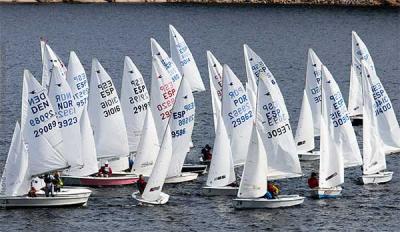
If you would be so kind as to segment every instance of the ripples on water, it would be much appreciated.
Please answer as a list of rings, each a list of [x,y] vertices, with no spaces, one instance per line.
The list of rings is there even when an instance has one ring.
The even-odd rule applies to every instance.
[[[46,5],[0,5],[0,46],[1,50],[0,79],[0,166],[2,170],[7,153],[15,121],[19,120],[23,68],[30,69],[36,77],[40,79],[41,71],[39,38],[43,36],[67,64],[69,50],[75,50],[83,63],[89,76],[92,57],[97,57],[112,77],[116,86],[120,90],[124,56],[129,55],[141,71],[149,88],[151,74],[150,37],[154,37],[168,51],[168,24],[173,24],[186,40],[194,54],[205,84],[209,85],[205,50],[211,50],[222,63],[228,63],[241,80],[245,81],[245,69],[241,44],[246,43],[262,57],[279,83],[291,115],[291,123],[295,129],[300,109],[308,47],[312,47],[337,80],[345,97],[348,93],[351,52],[351,30],[357,31],[368,47],[373,58],[379,75],[391,99],[398,116],[399,114],[400,42],[399,9],[291,7],[243,6],[167,5],[150,4],[146,5],[79,5],[52,4]],[[361,186],[354,183],[361,172],[359,168],[347,169],[342,200],[307,200],[300,207],[272,210],[235,211],[228,197],[209,198],[201,196],[201,187],[207,178],[203,175],[196,182],[179,185],[167,185],[164,190],[171,195],[168,205],[161,207],[135,207],[130,197],[133,187],[95,189],[87,208],[14,210],[0,211],[0,231],[20,230],[45,231],[157,231],[161,230],[186,231],[244,230],[249,231],[272,230],[350,230],[393,231],[400,230],[398,219],[400,215],[399,178],[400,172],[398,156],[387,156],[388,169],[396,173],[391,183],[377,186]],[[210,92],[195,94],[197,110],[193,139],[196,146],[188,156],[188,161],[196,161],[202,144],[213,143],[213,134]],[[307,196],[306,177],[278,182],[286,193],[297,193]],[[318,162],[302,164],[303,172],[308,175],[312,169],[318,169]],[[356,132],[361,143],[361,131],[359,127]]]

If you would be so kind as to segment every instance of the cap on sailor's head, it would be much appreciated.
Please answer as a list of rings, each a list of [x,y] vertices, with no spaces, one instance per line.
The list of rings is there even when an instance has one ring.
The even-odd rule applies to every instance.
[[[108,165],[109,164],[108,161],[104,161],[106,162],[103,164]]]

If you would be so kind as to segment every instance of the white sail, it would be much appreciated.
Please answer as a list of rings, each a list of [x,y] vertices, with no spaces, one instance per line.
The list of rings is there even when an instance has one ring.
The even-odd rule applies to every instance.
[[[152,76],[151,95],[151,99],[150,103],[153,114],[154,121],[157,129],[158,137],[159,141],[161,141],[166,127],[170,118],[176,95],[177,95],[178,87],[174,83],[173,79],[170,74],[164,66],[158,56],[153,56],[152,63]]]
[[[24,74],[22,98],[21,123],[21,133],[28,147],[29,159],[29,175],[39,175],[51,171],[66,168],[69,166],[63,155],[63,142],[61,132],[58,127],[58,123],[55,112],[52,106],[49,98],[47,94],[47,90],[42,86],[39,83],[28,70],[24,70]]]
[[[142,198],[148,201],[155,201],[160,198],[160,194],[168,172],[168,167],[169,167],[172,155],[172,140],[170,127],[167,125],[165,133],[162,140],[162,144],[159,153],[154,167],[152,171],[147,184],[142,195]]]
[[[250,142],[247,154],[246,162],[244,168],[237,197],[242,198],[257,198],[261,197],[265,195],[267,191],[267,178],[268,174],[267,155],[266,151],[256,125],[253,125]]]
[[[226,186],[236,181],[234,166],[231,148],[229,145],[230,143],[223,119],[220,113],[217,117],[217,127],[216,134],[214,142],[213,155],[208,173],[206,185],[215,187]]]
[[[20,126],[17,121],[14,131],[8,154],[0,184],[0,194],[8,196],[18,196],[23,195],[27,193],[30,187],[30,176],[26,174],[28,174],[28,161],[29,157],[21,135]]]
[[[63,62],[62,61],[52,49],[45,41],[41,40],[42,63],[43,64],[42,73],[42,85],[48,89],[50,81],[52,69],[53,69],[53,66],[57,66],[61,71],[61,73],[64,79],[66,76],[66,68]]]
[[[249,97],[249,100],[253,109],[255,109],[256,108],[257,98],[255,91],[258,91],[256,90],[258,89],[254,90],[251,88],[249,83],[247,81],[246,86],[246,91]]]
[[[230,142],[235,166],[236,165],[244,164],[247,151],[250,140],[251,130],[251,125],[254,118],[254,114],[247,94],[241,82],[231,70],[228,65],[224,65],[223,70],[223,86],[222,109],[222,114]]]
[[[89,90],[89,85],[86,73],[84,68],[75,52],[71,50],[68,65],[68,70],[66,75],[66,79],[70,87],[74,97],[77,107],[77,113],[80,117],[84,108],[87,107],[88,102]]]
[[[139,144],[146,115],[147,109],[149,107],[150,97],[144,81],[142,75],[137,68],[130,58],[126,56],[124,63],[124,68],[122,81],[121,98],[121,104],[124,115],[127,133],[128,137],[129,149],[130,152],[136,152]]]
[[[349,100],[349,110],[350,116],[362,115],[363,110],[362,103],[363,105],[362,88],[362,74],[361,61],[365,61],[370,71],[374,73],[376,72],[373,60],[366,46],[357,33],[353,31],[352,34],[352,63],[350,79]]]
[[[272,179],[277,179],[302,176],[302,173],[296,147],[293,136],[288,116],[282,103],[279,99],[279,96],[274,95],[269,88],[270,81],[265,72],[261,72],[259,78],[257,98],[257,123],[261,137],[265,147],[268,151],[268,176]]]
[[[87,76],[84,68],[80,61],[75,52],[71,51],[68,64],[67,78],[66,79],[70,87],[74,97],[76,103],[77,113],[80,117],[81,148],[82,152],[82,158],[84,166],[78,169],[70,169],[68,173],[69,175],[82,176],[86,176],[98,172],[97,155],[93,133],[87,109],[89,92],[89,86]]]
[[[49,85],[48,94],[50,101],[53,106],[57,119],[58,123],[57,125],[61,132],[62,137],[64,146],[64,151],[63,155],[69,164],[73,167],[81,167],[83,166],[81,146],[75,146],[81,143],[80,122],[80,118],[78,114],[77,107],[76,103],[74,99],[73,94],[66,80],[62,75],[62,70],[55,65],[52,70],[52,74]]]
[[[180,85],[180,80],[181,82],[182,76],[179,70],[176,65],[173,61],[168,55],[163,48],[159,45],[155,39],[151,38],[151,49],[152,57],[156,56],[160,61],[162,63],[166,70],[169,74],[176,88]]]
[[[192,135],[195,118],[195,107],[194,98],[189,84],[186,77],[184,77],[181,82],[172,111],[172,116],[169,123],[171,130],[173,153],[170,164],[167,177],[172,177],[179,176],[181,172],[186,156],[190,148],[191,137]]]
[[[219,114],[221,114],[221,110],[222,90],[222,82],[223,68],[219,61],[216,59],[210,51],[207,51],[207,55],[208,67],[210,83],[210,89],[212,100],[213,117],[214,121],[214,129],[217,130],[218,113]]]
[[[192,91],[197,92],[205,91],[205,87],[201,78],[201,76],[195,61],[191,52],[184,39],[175,28],[171,25],[169,25],[170,48],[171,54],[171,58],[178,68],[182,76],[185,76],[187,81],[191,87]]]
[[[371,77],[368,73],[367,68],[363,66],[362,69],[362,75],[363,97],[364,102],[363,107],[363,173],[368,175],[369,174],[374,174],[386,169],[386,162],[385,155],[384,144],[379,134],[378,124],[379,114],[377,116],[376,111],[379,107],[375,98],[377,92],[373,86]]]
[[[275,79],[273,75],[263,61],[249,46],[245,44],[244,47],[245,62],[249,85],[255,93],[257,89],[258,80],[260,77],[260,73],[264,73],[268,80],[266,83],[272,95],[274,95],[277,101],[279,101],[283,110],[285,115],[289,116],[283,96]]]
[[[321,123],[320,132],[321,132],[320,139],[320,148],[321,154],[320,158],[319,181],[319,188],[329,188],[338,186],[344,183],[344,162],[342,150],[340,145],[343,140],[341,133],[343,130],[341,124],[351,121],[345,109],[344,101],[336,83],[333,79],[328,70],[323,66],[322,69],[322,82],[321,86],[322,90]],[[334,119],[331,117],[339,117]]]
[[[115,157],[127,157],[129,154],[129,150],[127,134],[122,110],[116,90],[110,76],[106,72],[97,59],[93,59],[92,64],[92,68],[90,84],[89,101],[88,109],[91,125],[93,130],[98,158]]]
[[[308,152],[314,150],[315,146],[315,145],[314,136],[315,138],[314,129],[314,125],[315,125],[312,120],[315,116],[320,118],[320,113],[317,115],[313,116],[312,112],[306,91],[303,91],[303,97],[301,109],[298,123],[295,138],[295,140],[297,147],[298,152]]]
[[[397,138],[400,134],[400,130],[398,122],[391,101],[380,80],[376,73],[369,68],[371,67],[366,61],[362,61],[363,66],[363,70],[362,78],[368,78],[369,80],[374,99],[374,105],[373,107],[375,115],[377,118],[377,127],[379,135],[383,142],[384,146],[385,152],[388,152],[392,150],[398,150],[400,147],[400,140]]]
[[[138,175],[142,174],[142,175],[146,176],[150,175],[154,166],[160,149],[160,145],[156,128],[153,117],[151,108],[146,109],[146,115],[143,128],[143,133],[140,140],[134,162],[131,172],[132,172]]]

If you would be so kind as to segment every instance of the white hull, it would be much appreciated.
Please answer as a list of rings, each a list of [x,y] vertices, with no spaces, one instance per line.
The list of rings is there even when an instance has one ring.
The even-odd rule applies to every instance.
[[[136,203],[140,204],[151,205],[162,205],[167,203],[169,199],[169,195],[162,192],[160,194],[160,198],[158,200],[154,201],[148,201],[142,198],[139,192],[134,192],[133,194],[132,192],[132,197],[136,202]]]
[[[388,155],[396,153],[400,153],[400,148],[396,149],[393,149],[387,150],[386,149],[385,154]]]
[[[89,198],[92,192],[87,189],[80,189],[66,189],[63,191],[56,193],[54,197],[45,197],[44,192],[39,190],[37,193],[37,197],[19,196],[0,196],[0,207],[5,208],[19,208],[42,207],[56,207],[79,206],[86,206]]]
[[[176,183],[180,183],[185,182],[192,181],[198,178],[198,173],[185,172],[183,173],[180,174],[182,175],[174,177],[166,178],[165,183],[167,184]]]
[[[232,187],[228,186],[218,187],[211,187],[207,186],[202,188],[203,190],[203,194],[207,196],[236,196],[238,192],[239,187]]]
[[[234,208],[239,209],[265,209],[263,208],[271,209],[276,208],[289,207],[299,205],[303,203],[305,198],[298,195],[279,195],[277,199],[255,198],[237,198],[233,199],[233,204]]]
[[[189,164],[184,164],[182,170],[182,172],[191,172],[198,173],[200,175],[206,174],[207,172],[207,165],[203,165]]]
[[[310,161],[319,160],[320,158],[320,151],[313,151],[311,152],[301,152],[298,154],[300,162],[301,161]]]
[[[379,172],[381,173],[366,175],[362,175],[361,180],[362,184],[373,184],[386,183],[392,180],[393,172]]]
[[[339,186],[331,188],[315,188],[311,190],[311,194],[313,198],[319,199],[334,198],[341,196],[341,194],[342,188]]]
[[[72,187],[62,187],[60,192],[54,192],[54,196],[57,197],[64,197],[75,196],[88,197],[91,195],[92,191],[86,188]],[[45,192],[42,190],[40,190],[36,192],[36,195],[39,197],[45,197]]]

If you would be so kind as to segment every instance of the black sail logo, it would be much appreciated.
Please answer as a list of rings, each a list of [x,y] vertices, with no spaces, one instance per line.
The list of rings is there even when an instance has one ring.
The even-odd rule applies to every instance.
[[[328,176],[325,180],[326,181],[327,181],[333,178],[338,175],[337,172],[334,173]]]

